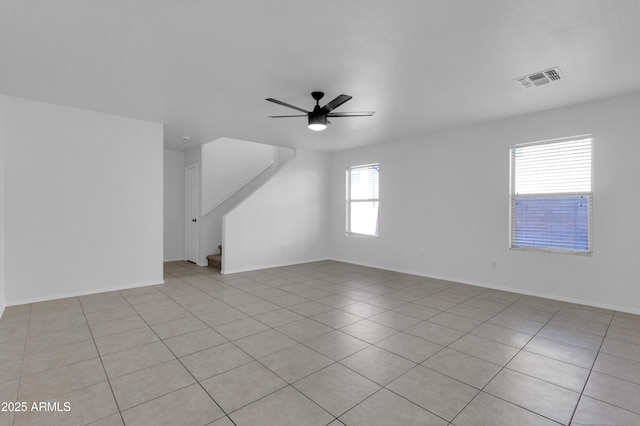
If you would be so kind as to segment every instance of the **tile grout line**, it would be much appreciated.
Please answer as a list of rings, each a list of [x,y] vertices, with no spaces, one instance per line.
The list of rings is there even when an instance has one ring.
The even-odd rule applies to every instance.
[[[102,357],[99,349],[96,343],[94,335],[88,320],[86,316],[82,302],[78,296],[78,302],[80,305],[84,316],[87,323],[87,327],[91,336],[97,354],[105,376],[107,382],[110,390],[119,415],[122,421],[123,425],[126,424],[123,417],[119,404],[115,396],[111,383],[111,381],[106,371]],[[106,416],[108,417],[112,415]]]
[[[525,346],[545,327],[566,304],[564,303],[544,324],[535,334],[532,334],[531,338],[502,366],[493,376],[478,392],[452,419],[450,422],[453,423],[456,418],[470,405],[472,401],[476,399],[484,390],[507,366],[519,353],[523,351]],[[537,413],[525,407],[523,407],[510,401],[505,400],[487,392],[490,395],[500,399],[508,403],[550,420],[555,421],[539,413]],[[522,296],[521,298],[513,302],[497,313],[494,317],[501,313],[505,310],[517,303],[517,302],[521,300],[526,296]],[[483,324],[487,323],[491,318],[483,323]]]
[[[149,328],[158,338],[159,340],[181,365],[184,369],[194,380],[198,385],[209,397],[216,405],[230,422],[234,425],[236,424],[229,415],[208,392],[194,375],[184,364],[181,360],[171,349],[144,318],[140,314],[130,302],[123,296],[131,308],[132,307]],[[192,383],[188,385],[174,390],[166,394],[160,395],[147,401],[142,402],[130,408],[132,408],[157,399],[193,385]],[[157,290],[176,303],[176,302],[159,289]],[[193,287],[192,285],[178,278],[180,280]],[[190,311],[186,310],[191,314],[193,315]],[[171,360],[166,362],[171,362]],[[220,420],[217,419],[213,421]]]
[[[20,373],[18,379],[18,387],[15,398],[17,402],[20,393],[20,390],[22,385],[23,371],[24,367],[24,363],[27,351],[27,345],[29,334],[29,330],[31,322],[31,313],[33,305],[32,302],[29,306],[28,319],[26,328],[25,339],[23,349],[22,359],[20,367]],[[14,412],[12,417],[11,424],[15,425],[16,412]]]

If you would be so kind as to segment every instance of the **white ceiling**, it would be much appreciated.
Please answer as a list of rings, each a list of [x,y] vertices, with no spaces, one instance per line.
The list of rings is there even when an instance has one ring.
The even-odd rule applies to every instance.
[[[393,1],[371,0],[120,0],[98,1],[76,0],[0,0],[0,88],[5,94],[145,120],[165,123],[165,147],[177,150],[223,137],[318,150],[337,150],[389,141],[500,118],[554,108],[640,90],[640,0],[491,0]],[[271,119],[266,116],[297,112],[265,101],[269,96],[310,110],[314,104],[309,92],[317,90],[326,92],[325,102],[344,92],[354,98],[335,111],[377,111],[373,117],[335,118],[324,132],[308,131],[305,118]],[[534,89],[519,88],[512,79],[559,65],[566,79]],[[183,134],[191,138],[188,144],[180,140]]]

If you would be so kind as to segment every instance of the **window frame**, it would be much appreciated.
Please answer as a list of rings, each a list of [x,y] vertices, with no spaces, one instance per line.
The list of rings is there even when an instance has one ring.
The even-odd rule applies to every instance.
[[[509,250],[545,252],[549,253],[570,254],[584,256],[593,256],[593,214],[594,192],[594,154],[595,138],[590,134],[581,135],[547,140],[517,144],[511,146],[509,150],[510,168],[509,195]],[[579,191],[517,194],[515,191],[516,183],[516,172],[515,161],[516,149],[531,146],[547,145],[566,142],[585,140],[590,139],[590,191]],[[554,247],[548,247],[517,245],[515,240],[516,234],[516,202],[518,198],[551,197],[568,197],[570,196],[584,196],[588,197],[589,203],[587,214],[587,250],[582,250]]]
[[[369,163],[360,165],[350,166],[346,168],[346,186],[345,231],[345,235],[352,236],[370,238],[379,238],[379,214],[380,196],[379,192],[380,178],[380,163]],[[360,169],[370,168],[372,167],[376,167],[378,172],[378,197],[376,198],[352,200],[351,196],[351,179],[353,170]],[[365,234],[351,231],[351,217],[352,203],[364,203],[366,202],[373,202],[378,204],[378,214],[376,218],[376,234]]]

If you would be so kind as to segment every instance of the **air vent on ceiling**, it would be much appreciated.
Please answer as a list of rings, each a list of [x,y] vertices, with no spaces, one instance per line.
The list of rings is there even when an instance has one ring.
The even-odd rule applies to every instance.
[[[547,84],[551,82],[560,80],[564,78],[563,74],[558,67],[555,67],[550,69],[539,72],[518,78],[513,80],[518,84],[526,88],[530,88]]]

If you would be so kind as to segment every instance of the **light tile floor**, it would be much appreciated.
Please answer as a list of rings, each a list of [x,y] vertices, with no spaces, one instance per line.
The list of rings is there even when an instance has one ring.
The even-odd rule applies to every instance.
[[[0,425],[332,425],[592,425],[640,425],[640,316],[330,261],[228,275],[180,261],[165,264],[165,284],[6,308],[0,323]],[[50,402],[38,411],[33,403]]]

